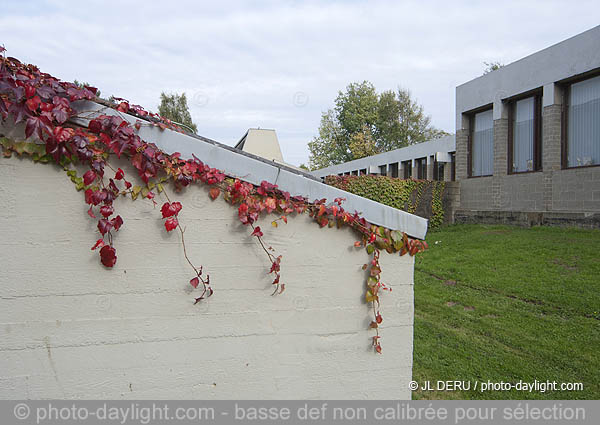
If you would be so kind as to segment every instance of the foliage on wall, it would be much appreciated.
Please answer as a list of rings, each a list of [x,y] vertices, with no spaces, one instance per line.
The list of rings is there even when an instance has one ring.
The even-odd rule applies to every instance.
[[[438,228],[444,221],[444,210],[442,202],[442,198],[446,182],[439,181],[407,179],[401,179],[384,176],[369,175],[355,176],[339,176],[333,175],[325,178],[325,183],[349,192],[410,213],[420,215],[429,219],[429,228]]]
[[[289,216],[306,213],[321,227],[352,227],[360,237],[353,245],[358,249],[365,249],[371,260],[362,267],[368,271],[364,300],[373,308],[373,319],[370,326],[376,333],[372,340],[375,351],[381,353],[379,326],[383,321],[379,308],[381,291],[389,289],[381,280],[380,251],[413,255],[428,248],[424,241],[408,239],[406,234],[370,224],[356,212],[346,212],[342,206],[344,199],[338,198],[330,202],[324,199],[311,201],[301,196],[293,196],[265,180],[258,187],[227,175],[196,158],[182,159],[179,153],[167,154],[152,143],[142,140],[137,133],[144,125],[184,132],[181,128],[167,119],[146,111],[142,107],[117,98],[118,104],[106,104],[104,111],[89,118],[75,112],[72,103],[81,100],[95,100],[96,89],[61,81],[39,70],[36,66],[24,64],[14,58],[2,56],[0,66],[0,118],[7,125],[25,124],[25,141],[0,138],[4,156],[27,156],[36,162],[56,164],[63,168],[78,190],[83,192],[90,219],[96,220],[99,237],[90,249],[99,253],[101,263],[110,269],[117,263],[116,234],[125,223],[115,209],[115,201],[120,198],[147,199],[157,206],[156,198],[164,195],[165,201],[159,209],[166,232],[178,230],[186,259],[194,273],[189,284],[201,291],[195,304],[213,295],[210,276],[188,258],[184,237],[185,229],[180,222],[179,214],[184,206],[170,198],[166,190],[171,186],[176,193],[193,184],[206,184],[209,188],[209,196],[214,202],[219,196],[236,208],[240,222],[252,229],[251,236],[255,237],[269,259],[270,267],[267,273],[273,276],[273,295],[282,293],[286,288],[281,273],[282,258],[263,239],[264,233],[256,223],[260,215],[272,214],[276,216],[270,224],[274,227],[287,222]],[[114,167],[110,161],[116,157],[128,162],[128,171]],[[73,123],[75,118],[86,119],[87,126],[82,127]],[[0,46],[0,54],[6,50]]]

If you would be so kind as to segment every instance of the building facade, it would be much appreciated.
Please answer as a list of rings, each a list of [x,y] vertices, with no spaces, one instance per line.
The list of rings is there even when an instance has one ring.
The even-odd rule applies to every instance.
[[[600,228],[600,25],[585,32],[456,87],[456,134],[439,139],[313,171],[313,176],[376,174],[402,178],[429,179],[457,182],[447,185],[450,221],[531,224],[575,224]]]
[[[444,137],[359,159],[313,171],[312,175],[321,178],[331,175],[358,175],[371,174],[386,175],[392,177],[450,181],[454,180],[455,170],[455,138],[453,134]]]
[[[456,87],[456,177],[460,184],[460,202],[455,217],[458,221],[518,222],[525,220],[534,223],[572,223],[600,225],[600,26],[599,26]]]

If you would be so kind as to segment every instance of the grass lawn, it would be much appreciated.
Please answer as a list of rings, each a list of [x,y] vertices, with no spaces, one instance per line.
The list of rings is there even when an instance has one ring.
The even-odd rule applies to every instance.
[[[430,232],[427,239],[431,249],[415,258],[415,327],[413,379],[418,382],[456,380],[472,381],[470,391],[413,391],[413,399],[600,399],[600,231],[545,227],[521,228],[508,226],[456,225]],[[473,388],[475,382],[532,382],[536,381],[581,382],[584,386],[583,391],[524,392],[516,391],[481,392]]]

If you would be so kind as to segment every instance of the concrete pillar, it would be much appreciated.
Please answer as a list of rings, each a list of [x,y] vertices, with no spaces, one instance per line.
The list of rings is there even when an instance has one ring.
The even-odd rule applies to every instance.
[[[434,176],[434,172],[435,156],[429,155],[427,158],[427,169],[426,176],[427,180],[433,180]]]
[[[559,86],[553,83],[543,86],[542,109],[542,169],[544,176],[544,209],[547,211],[553,211],[553,194],[552,187],[553,171],[561,171],[562,165],[561,159],[562,151],[562,99],[563,93]]]
[[[418,179],[418,175],[417,164],[414,158],[411,161],[412,168],[411,177],[415,179]]]
[[[451,181],[452,175],[452,164],[451,162],[447,162],[445,163],[444,164],[444,173],[443,180],[447,182]]]
[[[503,209],[508,207],[508,194],[505,193],[504,180],[508,173],[508,118],[501,118],[494,121],[494,169],[492,179],[492,205],[493,209]]]
[[[463,114],[462,117],[462,124],[461,128],[457,128],[455,139],[456,143],[456,180],[459,181],[468,178],[468,168],[470,165],[468,162],[468,138],[470,129],[469,128],[469,120],[467,116]]]
[[[561,169],[562,112],[562,96],[559,92],[559,89],[553,84],[544,86],[543,90],[542,129],[542,169],[545,171],[556,171]]]

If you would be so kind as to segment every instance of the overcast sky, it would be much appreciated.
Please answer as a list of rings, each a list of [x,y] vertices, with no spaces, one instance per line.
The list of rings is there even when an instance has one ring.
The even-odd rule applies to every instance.
[[[234,145],[249,127],[276,128],[286,162],[297,165],[308,160],[307,144],[317,133],[321,112],[331,107],[338,92],[351,82],[369,80],[381,91],[401,86],[409,89],[438,128],[454,133],[454,95],[456,86],[480,75],[485,67],[483,62],[499,61],[507,64],[600,24],[600,1],[507,1],[485,2],[453,0],[436,2],[370,1],[253,1],[130,2],[126,1],[2,1],[0,20],[0,43],[5,45],[8,55],[39,66],[42,70],[65,80],[86,81],[98,87],[104,96],[116,95],[156,112],[161,91],[187,93],[192,116],[201,135]]]

